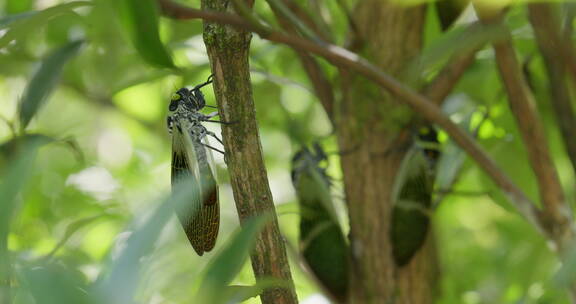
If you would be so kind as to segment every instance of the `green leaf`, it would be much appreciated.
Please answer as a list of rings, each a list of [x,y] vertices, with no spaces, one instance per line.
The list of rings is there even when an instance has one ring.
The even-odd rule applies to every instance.
[[[64,235],[60,241],[56,245],[44,258],[48,259],[52,258],[57,251],[64,246],[69,239],[77,232],[81,229],[97,220],[102,218],[112,216],[109,214],[104,212],[99,214],[79,219],[69,224],[66,228]]]
[[[126,245],[121,252],[118,257],[113,260],[107,271],[103,271],[96,284],[96,289],[103,303],[131,303],[140,278],[141,259],[152,251],[155,242],[161,233],[162,229],[176,210],[188,202],[198,188],[190,187],[189,181],[184,180],[174,188],[171,196],[164,200],[148,220],[134,231],[126,241]]]
[[[8,27],[9,30],[0,38],[0,49],[6,47],[9,43],[18,38],[24,37],[30,33],[35,31],[39,28],[43,27],[49,21],[59,16],[71,13],[74,13],[73,9],[84,6],[92,5],[92,3],[88,1],[76,1],[54,6],[41,11],[31,11],[13,15],[9,15],[1,19],[0,20],[0,29]]]
[[[566,253],[561,266],[556,272],[553,277],[553,282],[562,288],[570,288],[576,281],[576,248],[573,244],[570,249]]]
[[[33,76],[25,90],[19,109],[20,127],[24,130],[33,117],[46,100],[58,82],[64,66],[79,50],[82,45],[83,41],[74,41],[51,53],[41,62],[40,66]]]
[[[453,56],[459,54],[464,54],[472,50],[482,46],[490,42],[499,40],[504,38],[504,34],[506,29],[499,25],[481,25],[478,24],[467,27],[463,26],[447,32],[434,41],[423,50],[420,56],[409,65],[409,72],[416,70],[428,71],[442,64],[447,61]]]
[[[281,280],[275,279],[261,279],[257,284],[248,286],[232,285],[225,287],[223,294],[225,294],[226,303],[240,303],[248,300],[251,298],[259,296],[265,289],[270,288],[286,287],[286,282]]]
[[[8,232],[8,227],[12,213],[16,205],[16,197],[20,190],[31,175],[32,168],[37,149],[42,145],[46,143],[43,138],[32,137],[21,138],[19,149],[13,151],[19,152],[6,157],[10,159],[9,166],[5,170],[0,181],[0,210],[3,210],[0,213],[0,238],[5,237]]]
[[[38,11],[28,11],[22,13],[9,15],[1,19],[0,20],[0,28],[2,28],[6,27],[15,22],[19,20],[23,20],[31,17],[38,14]]]
[[[246,221],[241,230],[229,238],[225,246],[211,260],[206,270],[205,276],[200,288],[198,297],[201,303],[224,303],[228,302],[223,291],[237,274],[241,269],[246,260],[258,234],[270,218],[269,216],[263,215]]]
[[[5,169],[2,167],[3,170],[0,182],[0,278],[0,293],[6,292],[3,287],[4,283],[11,281],[12,266],[11,259],[7,246],[11,220],[17,207],[17,195],[24,186],[30,177],[37,149],[44,143],[37,138],[25,138],[19,142],[20,146],[17,153],[6,155],[6,158],[10,160]],[[0,301],[6,298],[0,294]],[[15,142],[15,139],[10,142]]]
[[[175,67],[171,57],[161,41],[159,34],[159,16],[156,1],[150,0],[122,0],[120,4],[120,10],[122,22],[132,41],[136,49],[144,60],[150,64],[162,67],[173,68]]]
[[[451,191],[451,189],[461,173],[464,163],[468,156],[450,137],[444,147],[437,165],[436,172],[436,186],[439,191]],[[443,106],[443,111],[448,115],[454,115],[459,117],[462,119],[458,123],[464,130],[470,130],[472,118],[477,111],[475,104],[465,97],[456,97],[447,101]]]
[[[89,294],[85,290],[85,285],[82,273],[76,270],[67,267],[60,263],[46,263],[48,264],[30,265],[23,267],[20,272],[22,277],[21,281],[30,292],[35,299],[37,303],[49,304],[72,303],[85,304],[94,303]]]
[[[33,7],[35,1],[33,0],[6,0],[5,4],[4,9],[7,14],[12,14],[19,13],[31,10]]]

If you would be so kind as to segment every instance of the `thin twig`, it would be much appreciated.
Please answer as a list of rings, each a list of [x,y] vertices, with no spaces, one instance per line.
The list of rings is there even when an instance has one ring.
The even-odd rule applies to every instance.
[[[457,83],[461,78],[465,71],[474,61],[476,53],[479,49],[474,49],[462,54],[456,54],[453,58],[423,90],[422,94],[436,104],[441,105],[452,91]]]
[[[405,102],[426,119],[440,126],[453,138],[456,143],[462,147],[507,195],[520,214],[539,231],[544,231],[540,218],[540,212],[524,193],[499,167],[478,144],[475,140],[443,114],[440,108],[427,98],[415,92],[356,54],[337,46],[324,43],[316,43],[293,35],[289,35],[273,30],[262,32],[252,25],[246,22],[239,17],[231,14],[196,9],[185,7],[173,3],[163,12],[168,16],[178,19],[203,19],[209,21],[233,26],[258,33],[263,39],[287,45],[300,50],[310,52],[322,57],[341,68],[352,70],[363,75],[389,91],[401,100]]]
[[[295,51],[314,88],[315,92],[326,112],[329,119],[333,122],[334,89],[328,78],[316,60],[310,55],[300,50],[295,49]],[[295,24],[278,8],[274,6],[271,6],[281,26],[288,32],[295,34],[297,33]],[[323,37],[318,36],[314,41],[319,41]],[[279,1],[277,0],[268,0],[271,1]]]
[[[276,213],[264,163],[255,113],[249,67],[249,54],[251,33],[210,22],[204,22],[204,42],[207,49],[214,78],[213,86],[221,118],[225,121],[236,121],[235,125],[222,128],[222,134],[236,207],[241,224],[254,217],[268,212],[271,218],[256,238],[255,247],[250,254],[251,263],[257,283],[272,278],[284,281],[286,286],[266,289],[259,295],[263,304],[293,304],[298,303],[284,244],[280,231]],[[228,0],[202,0],[202,6],[225,12],[230,9]],[[251,18],[250,1],[236,0],[234,4],[237,11],[241,11],[247,18]],[[266,31],[268,29],[255,18],[251,20],[250,26]]]
[[[508,31],[508,39],[494,42],[493,46],[499,71],[507,93],[510,108],[514,116],[526,148],[531,166],[537,178],[541,200],[545,211],[542,219],[545,230],[560,248],[565,247],[567,239],[572,238],[569,226],[571,222],[571,213],[567,205],[557,172],[548,149],[548,145],[540,118],[537,113],[534,100],[524,78],[511,40],[511,36]],[[483,22],[490,23],[501,23],[501,15],[482,18]]]
[[[286,6],[284,1],[276,0],[266,0],[276,15],[278,17],[282,18],[287,23],[291,24],[293,28],[298,30],[298,32],[308,39],[315,41],[327,40],[322,39],[313,31],[305,24]]]
[[[565,30],[565,34],[563,36],[562,32],[557,30],[557,25],[555,20],[556,16],[553,5],[549,3],[534,3],[527,5],[530,11],[539,21],[539,30],[543,31],[546,35],[547,43],[551,44],[559,55],[562,57],[564,66],[565,66],[571,75],[574,82],[576,82],[576,59],[575,50],[573,46],[571,37],[564,37],[566,33],[571,33],[571,25]]]

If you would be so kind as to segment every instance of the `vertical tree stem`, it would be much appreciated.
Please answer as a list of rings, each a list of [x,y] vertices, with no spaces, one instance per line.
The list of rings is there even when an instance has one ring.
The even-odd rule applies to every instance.
[[[366,82],[364,78],[354,71],[342,69],[342,101],[337,103],[336,115],[337,133],[340,149],[347,150],[355,147],[354,152],[341,157],[347,203],[350,220],[350,237],[352,264],[350,303],[415,303],[424,304],[433,302],[434,281],[429,280],[437,263],[434,254],[433,239],[429,233],[428,245],[406,267],[398,268],[392,256],[393,244],[390,240],[394,185],[401,163],[411,139],[402,128],[412,120],[412,112],[394,97],[380,88]],[[351,41],[365,40],[371,43],[353,43],[351,50],[362,55],[395,76],[401,75],[403,70],[421,51],[425,6],[407,7],[383,0],[360,0],[354,10],[353,18],[357,23],[357,37],[347,37]]]
[[[544,61],[549,80],[549,86],[551,98],[550,101],[556,115],[563,139],[567,154],[572,164],[574,173],[576,174],[576,141],[573,140],[573,133],[576,128],[576,117],[571,102],[570,94],[568,88],[565,60],[561,50],[562,46],[559,46],[557,42],[562,35],[561,21],[550,3],[539,3],[528,5],[530,21],[532,25],[537,42]]]
[[[288,287],[265,290],[261,295],[262,303],[298,303],[292,280],[284,242],[280,233],[263,158],[256,119],[250,79],[248,59],[251,33],[215,23],[204,22],[204,38],[214,75],[214,88],[222,120],[233,124],[223,126],[223,138],[235,201],[241,224],[249,218],[265,213],[272,213],[271,219],[257,239],[255,249],[251,254],[251,262],[257,282],[263,278],[276,278],[286,281]],[[222,11],[229,9],[225,0],[202,0],[202,7]]]

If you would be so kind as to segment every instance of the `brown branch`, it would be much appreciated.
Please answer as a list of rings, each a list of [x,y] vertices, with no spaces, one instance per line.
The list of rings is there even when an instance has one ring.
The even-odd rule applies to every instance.
[[[260,295],[263,304],[293,304],[298,303],[289,265],[284,241],[281,235],[264,163],[256,118],[249,67],[250,32],[230,28],[221,24],[214,24],[205,19],[203,35],[214,77],[214,88],[220,116],[223,121],[233,122],[232,126],[224,125],[222,132],[224,146],[226,153],[226,161],[230,175],[234,198],[241,225],[253,217],[269,213],[271,218],[257,237],[254,250],[250,253],[251,263],[257,282],[272,278],[283,280],[287,287],[267,288]],[[214,10],[225,11],[230,9],[227,0],[202,0],[202,6]],[[246,9],[250,3],[237,1],[236,9],[246,3]],[[170,2],[163,1],[164,6]]]
[[[544,60],[549,80],[549,86],[551,97],[551,103],[556,115],[567,154],[571,162],[574,173],[576,174],[576,141],[573,140],[573,133],[576,128],[576,117],[572,105],[566,79],[566,71],[565,64],[561,55],[557,54],[557,46],[549,39],[551,30],[554,36],[560,36],[562,30],[560,22],[557,16],[553,16],[550,12],[549,4],[533,4],[529,6],[529,18],[533,28],[540,51]]]
[[[312,84],[315,92],[325,110],[329,119],[333,122],[334,91],[334,89],[321,67],[315,59],[307,53],[297,49],[294,49]],[[281,26],[288,32],[294,34],[298,33],[295,25],[291,23],[289,18],[286,18],[282,12],[272,7],[274,13]],[[314,31],[321,39],[325,40],[318,31]],[[285,0],[284,2],[292,3],[294,2]]]
[[[462,149],[466,151],[507,195],[520,214],[539,231],[544,231],[540,218],[540,212],[530,200],[497,165],[478,144],[474,139],[443,114],[437,105],[425,97],[415,92],[357,55],[337,46],[312,42],[299,37],[278,32],[271,29],[264,31],[234,15],[190,8],[181,7],[176,10],[171,9],[164,11],[168,16],[179,19],[202,19],[213,22],[230,25],[258,33],[264,39],[274,42],[285,44],[294,48],[312,53],[322,57],[339,67],[357,72],[378,84],[409,105],[418,113],[431,122],[435,123],[446,131]]]
[[[289,8],[292,13],[322,40],[330,42],[332,41],[330,33],[326,29],[326,28],[319,25],[319,19],[314,19],[302,8],[293,0],[281,0],[287,8]],[[271,0],[274,1],[280,1],[278,0]]]
[[[529,10],[532,17],[537,19],[539,30],[545,33],[547,42],[550,46],[554,48],[555,52],[562,57],[564,66],[571,75],[574,82],[576,82],[576,57],[575,50],[572,44],[572,38],[568,36],[572,31],[572,25],[567,26],[564,34],[556,27],[560,26],[555,19],[558,18],[552,4],[548,3],[534,3],[528,5]],[[568,20],[573,17],[568,16]]]
[[[471,39],[469,44],[468,44],[458,52],[456,52],[451,56],[450,60],[432,81],[426,85],[422,91],[422,94],[430,99],[438,105],[442,104],[451,92],[466,70],[474,61],[476,53],[485,45],[487,39]],[[479,31],[485,31],[486,29],[478,23],[476,22],[469,25],[462,35],[462,37],[470,37],[477,36]]]
[[[479,49],[473,49],[461,54],[455,55],[450,63],[446,65],[432,81],[422,90],[422,94],[436,104],[441,105],[452,91],[457,83],[461,78],[465,71],[474,61],[476,53]]]
[[[330,81],[316,60],[311,56],[301,51],[296,50],[298,55],[307,74],[313,86],[314,90],[320,101],[328,117],[332,122],[334,118],[333,116],[334,110],[333,111],[335,97],[334,96],[334,89]]]
[[[545,211],[542,218],[545,230],[561,249],[567,240],[572,238],[570,230],[571,213],[566,204],[564,195],[557,172],[552,160],[541,121],[537,113],[534,100],[523,76],[512,42],[510,33],[506,33],[508,39],[493,42],[497,65],[508,96],[509,106],[515,118],[525,146],[531,166],[537,178],[541,201]],[[482,12],[478,12],[482,20],[487,23],[501,23],[501,14],[486,17],[482,17]]]

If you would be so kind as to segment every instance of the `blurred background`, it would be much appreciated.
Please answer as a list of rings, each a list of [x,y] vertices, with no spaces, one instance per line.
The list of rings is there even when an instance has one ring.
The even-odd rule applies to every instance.
[[[26,128],[26,134],[41,134],[51,141],[41,146],[30,168],[28,179],[14,203],[14,211],[7,215],[7,246],[13,272],[11,293],[15,303],[43,303],[34,299],[36,294],[50,294],[68,283],[87,291],[113,265],[125,246],[127,237],[151,217],[170,191],[171,140],[166,127],[167,107],[173,92],[184,86],[191,87],[204,81],[211,74],[202,38],[202,24],[200,20],[178,21],[161,18],[159,26],[160,38],[172,55],[177,71],[151,65],[144,60],[134,47],[119,15],[116,1],[0,0],[0,142],[9,144],[19,132],[18,111],[21,100],[35,90],[30,81],[46,60],[74,41],[84,41],[63,66],[60,78]],[[438,303],[568,303],[558,273],[559,263],[537,232],[513,212],[498,189],[441,133],[446,160],[438,167],[440,183],[450,186],[449,193],[441,196],[434,218],[442,269],[441,292]],[[270,183],[282,231],[288,243],[291,269],[301,303],[329,303],[307,273],[303,272],[296,254],[299,215],[290,179],[290,158],[302,142],[320,141],[328,152],[337,151],[333,130],[293,51],[285,46],[272,44],[254,35],[251,50],[252,81],[260,134]],[[214,154],[220,188],[221,228],[215,251],[200,257],[194,254],[176,218],[171,216],[159,236],[145,256],[139,258],[142,266],[134,296],[137,303],[193,303],[209,262],[238,227],[238,219],[224,162],[220,155]],[[479,140],[507,173],[536,199],[537,190],[513,121],[506,105],[490,48],[481,51],[446,104],[447,114],[471,130],[477,129]],[[547,102],[544,68],[523,9],[513,8],[506,21],[513,32],[516,46],[539,102],[539,111],[550,130],[547,135],[564,185],[574,185],[574,180]],[[441,30],[432,6],[426,24],[426,52],[430,61],[422,76],[429,79],[447,59],[442,54],[454,40]],[[311,9],[318,9],[332,28],[337,42],[344,43],[347,27],[345,15],[340,6],[330,1],[299,1]],[[332,191],[340,210],[343,197],[338,155],[330,155],[329,173],[336,181]],[[236,285],[251,285],[254,281],[250,265],[247,261],[232,283]],[[272,13],[263,1],[256,1],[255,11],[264,19],[274,24]],[[208,104],[215,105],[212,87],[203,88]],[[461,18],[453,32],[474,18],[473,12]],[[326,62],[321,62],[327,72],[334,77],[338,71]],[[3,154],[2,167],[8,168],[15,162]],[[209,129],[220,135],[219,126],[210,124]],[[193,7],[199,7],[198,1],[181,1]],[[575,187],[569,187],[568,197],[573,201]],[[245,303],[260,303],[256,297]]]

